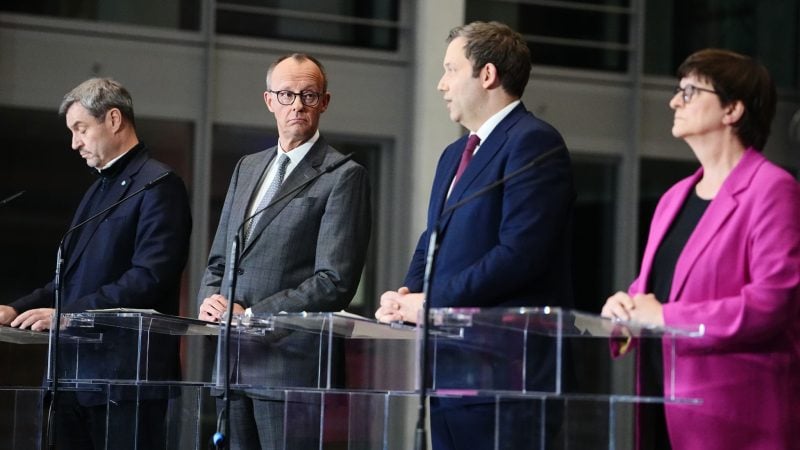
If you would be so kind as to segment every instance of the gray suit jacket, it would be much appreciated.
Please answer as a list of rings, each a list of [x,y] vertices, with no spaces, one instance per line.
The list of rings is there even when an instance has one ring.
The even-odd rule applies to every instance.
[[[283,199],[283,195],[344,158],[320,137],[306,156],[287,178],[255,226],[247,244],[240,249],[240,260],[234,301],[252,309],[254,314],[286,312],[333,312],[345,308],[352,299],[360,279],[370,235],[371,221],[370,192],[366,169],[349,160]],[[230,183],[198,296],[198,302],[215,293],[228,294],[228,272],[231,244],[248,213],[249,206],[265,171],[277,151],[273,148],[243,157],[237,165]],[[316,384],[311,374],[319,361],[318,338],[295,335],[277,341],[250,342],[248,351],[259,352],[251,359],[239,352],[240,360],[248,359],[254,364],[237,368],[241,382],[249,383],[251,378],[272,386],[279,386],[286,382],[299,385]]]

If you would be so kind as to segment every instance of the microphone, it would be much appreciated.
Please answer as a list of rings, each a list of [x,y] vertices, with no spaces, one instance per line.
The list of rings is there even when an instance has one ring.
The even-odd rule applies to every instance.
[[[212,438],[212,442],[216,448],[227,448],[229,443],[226,437],[230,435],[228,416],[228,412],[230,408],[230,365],[231,343],[230,334],[232,326],[233,306],[238,275],[238,267],[240,255],[240,243],[245,225],[272,206],[304,188],[323,175],[333,171],[352,158],[352,152],[327,165],[323,170],[291,189],[272,199],[268,205],[258,210],[243,220],[238,227],[231,244],[228,272],[227,277],[229,281],[225,319],[222,330],[226,339],[221,348],[224,363],[223,382],[223,407],[219,414],[217,422],[217,429]]]
[[[23,190],[22,190],[2,200],[0,200],[0,207],[1,207],[15,200],[21,196],[27,191]]]
[[[166,171],[137,190],[117,201],[86,219],[71,227],[63,234],[58,246],[54,282],[54,314],[55,324],[51,326],[48,368],[52,385],[47,424],[48,447],[52,449],[56,449],[56,441],[55,416],[57,409],[58,383],[58,355],[60,328],[60,320],[62,301],[62,273],[61,268],[64,260],[62,256],[66,239],[73,233],[87,224],[122,204],[157,185],[173,172]]]
[[[418,325],[423,327],[422,345],[420,347],[420,356],[421,365],[419,377],[420,394],[418,408],[418,416],[415,434],[415,450],[425,450],[427,445],[425,432],[427,385],[428,359],[427,357],[430,338],[429,323],[430,310],[432,301],[431,288],[434,277],[433,270],[436,252],[439,242],[439,229],[443,221],[456,210],[466,204],[502,185],[549,159],[559,151],[566,148],[563,143],[546,151],[521,167],[507,174],[501,178],[487,185],[444,209],[434,224],[430,234],[423,278],[423,312],[422,323]]]

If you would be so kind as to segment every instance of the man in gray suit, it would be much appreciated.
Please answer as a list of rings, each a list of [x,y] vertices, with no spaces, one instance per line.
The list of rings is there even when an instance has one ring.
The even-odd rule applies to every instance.
[[[363,266],[370,234],[371,218],[368,178],[365,169],[342,155],[325,143],[318,130],[320,116],[327,109],[330,99],[324,67],[315,58],[301,53],[278,58],[267,71],[264,99],[269,110],[275,115],[279,137],[278,146],[242,158],[237,164],[230,183],[198,296],[201,320],[219,323],[231,299],[234,314],[262,314],[284,312],[332,312],[345,308],[355,293]],[[275,387],[313,382],[318,362],[316,355],[305,351],[303,336],[296,334],[250,344],[248,351],[258,354],[239,358],[239,373],[251,372],[262,386]],[[231,429],[231,448],[278,449],[282,441],[284,405],[280,391],[246,390],[232,397],[229,418]],[[233,239],[240,239],[235,299],[225,298],[229,284],[230,250]],[[249,369],[241,366],[245,362],[254,366]]]

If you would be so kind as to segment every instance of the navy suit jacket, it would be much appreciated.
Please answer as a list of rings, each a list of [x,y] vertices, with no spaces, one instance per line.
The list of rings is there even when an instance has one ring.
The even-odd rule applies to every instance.
[[[187,259],[191,229],[191,217],[186,189],[181,179],[173,173],[150,189],[118,206],[67,238],[62,269],[62,313],[74,313],[89,310],[121,307],[154,309],[167,314],[177,314],[181,276]],[[100,379],[122,377],[135,370],[135,348],[131,342],[113,342],[112,333],[104,334],[104,342],[91,352],[81,352],[79,377]],[[103,204],[97,206],[97,212],[172,169],[148,156],[146,149],[141,149],[116,178]],[[162,370],[162,374],[151,373],[151,377],[166,379],[178,376],[177,346],[171,341],[169,345],[151,345],[151,360],[162,367],[150,367],[155,371]],[[54,307],[53,282],[10,304],[19,312],[42,307]],[[98,179],[85,194],[73,218],[72,227],[90,215],[85,212],[88,201],[100,186]],[[74,375],[75,361],[62,355],[62,376]],[[78,396],[88,403],[102,402],[101,396]],[[60,347],[68,354],[71,346]]]
[[[466,142],[466,135],[448,146],[441,157],[435,174],[428,212],[428,227],[420,238],[404,283],[413,292],[421,292],[429,235],[439,221],[439,244],[433,269],[434,279],[429,297],[432,307],[555,306],[570,306],[572,300],[570,254],[572,209],[575,198],[570,158],[562,137],[552,126],[534,116],[521,103],[501,121],[482,144],[448,198],[448,192]],[[533,167],[485,194],[442,216],[444,209],[523,166],[555,147],[562,149]]]
[[[428,213],[428,227],[420,238],[404,283],[412,292],[422,292],[425,262],[430,233],[439,224],[439,246],[433,269],[433,282],[428,298],[432,307],[482,307],[551,306],[572,307],[571,266],[572,210],[575,197],[569,153],[561,136],[552,126],[534,116],[521,103],[503,119],[484,141],[448,197],[447,195],[467,140],[466,135],[447,147],[439,160],[432,189]],[[520,333],[464,329],[466,345],[452,339],[434,340],[436,361],[433,382],[437,389],[480,389],[487,386],[498,388],[520,386],[520,361],[510,356],[509,347],[522,344]],[[529,391],[551,392],[555,389],[557,348],[552,338],[530,335],[525,340],[527,368],[524,384]],[[551,155],[497,187],[442,215],[448,207],[522,167],[553,149],[558,149]],[[432,398],[432,413],[469,404],[495,402],[491,397]],[[464,423],[465,428],[493,434],[493,418],[489,417],[486,423]]]

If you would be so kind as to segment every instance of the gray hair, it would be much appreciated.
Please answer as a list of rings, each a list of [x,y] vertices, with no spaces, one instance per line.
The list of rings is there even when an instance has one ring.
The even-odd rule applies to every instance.
[[[117,108],[125,119],[135,128],[135,124],[132,98],[126,88],[116,81],[109,78],[92,78],[80,84],[65,95],[59,108],[59,114],[63,116],[74,103],[78,103],[82,106],[94,117],[100,121],[110,109]]]

